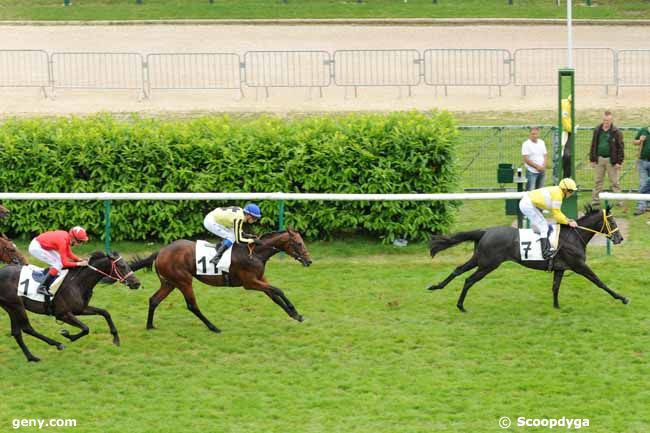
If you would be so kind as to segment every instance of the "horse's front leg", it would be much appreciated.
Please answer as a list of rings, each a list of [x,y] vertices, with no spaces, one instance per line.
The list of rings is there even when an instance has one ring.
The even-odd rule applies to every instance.
[[[563,278],[564,270],[555,270],[554,273],[553,288],[552,286],[554,308],[558,309],[560,308],[559,301],[559,290],[562,279]]]
[[[284,294],[282,290],[269,284],[265,279],[257,279],[244,287],[248,290],[257,290],[262,291],[275,303],[279,306],[293,319],[300,322],[304,321],[304,317],[298,313],[294,306]]]
[[[583,276],[600,288],[607,292],[611,296],[616,299],[621,300],[623,304],[628,304],[629,300],[628,298],[615,292],[602,282],[585,262],[581,262],[573,268],[574,271]]]
[[[72,335],[68,331],[64,329],[60,331],[61,335],[67,338],[73,342],[89,333],[89,327],[82,322],[71,312],[66,312],[57,318],[60,320],[81,329],[80,333]]]
[[[104,317],[109,327],[110,332],[113,337],[113,344],[120,347],[120,341],[119,337],[118,332],[111,317],[109,312],[107,310],[95,307],[90,306],[86,306],[80,315],[100,315]]]

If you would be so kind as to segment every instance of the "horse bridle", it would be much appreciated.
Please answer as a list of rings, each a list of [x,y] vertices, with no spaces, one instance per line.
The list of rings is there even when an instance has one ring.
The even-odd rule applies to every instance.
[[[295,255],[291,254],[287,251],[271,245],[266,247],[276,251],[280,251],[285,252],[290,255],[294,259],[302,262],[303,257],[297,254]],[[300,244],[291,237],[289,239],[289,243],[293,250],[293,251],[297,251]],[[255,248],[255,244],[251,243],[249,246],[249,257],[252,256],[253,252]]]
[[[605,236],[609,239],[611,239],[614,233],[620,230],[617,226],[613,231],[609,222],[607,212],[604,208],[603,211],[603,224],[599,231],[594,230],[590,228],[581,226],[577,226],[577,228],[597,234],[601,234]],[[604,231],[606,228],[607,232]]]
[[[89,268],[99,273],[104,276],[112,279],[121,283],[124,283],[130,276],[134,274],[134,271],[131,271],[125,275],[121,274],[116,264],[123,258],[121,256],[114,260],[107,256],[107,257],[111,262],[111,270],[109,274],[89,264],[88,265]],[[118,276],[114,276],[114,274]]]
[[[17,254],[14,254],[18,252],[17,251],[15,244],[12,243],[13,250],[8,246],[3,246],[3,253],[7,255],[8,258],[12,256],[13,255],[11,259],[12,264],[18,264],[21,262]]]

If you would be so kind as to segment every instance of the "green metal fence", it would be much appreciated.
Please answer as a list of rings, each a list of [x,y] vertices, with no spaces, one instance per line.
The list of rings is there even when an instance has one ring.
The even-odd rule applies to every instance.
[[[459,126],[460,142],[457,161],[460,172],[460,185],[466,190],[497,190],[505,188],[515,188],[514,184],[498,184],[497,179],[497,168],[499,163],[510,163],[517,167],[523,167],[521,152],[522,143],[528,138],[530,126]],[[578,127],[576,134],[576,178],[581,190],[589,190],[593,187],[594,175],[589,160],[589,153],[593,127]],[[625,191],[638,191],[639,181],[636,165],[638,148],[631,143],[639,127],[624,127],[616,126],[624,132],[626,157],[621,174],[621,188]],[[546,185],[553,184],[552,167],[553,140],[557,140],[557,127],[545,125],[540,127],[540,138],[545,141],[549,157],[549,167],[546,178]],[[607,179],[604,188],[610,188]]]

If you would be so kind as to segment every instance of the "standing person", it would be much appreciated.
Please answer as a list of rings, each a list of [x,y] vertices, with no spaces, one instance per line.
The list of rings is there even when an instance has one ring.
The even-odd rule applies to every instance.
[[[519,203],[519,207],[521,211],[531,222],[531,224],[539,230],[540,241],[542,249],[542,255],[545,260],[552,258],[556,251],[552,249],[548,238],[549,226],[541,210],[550,210],[553,217],[558,224],[566,224],[574,228],[578,226],[574,220],[567,218],[561,210],[563,200],[571,196],[577,190],[577,186],[574,180],[570,178],[566,178],[561,180],[557,186],[552,186],[534,190],[529,192],[523,196]]]
[[[67,231],[59,230],[46,232],[38,236],[31,241],[28,249],[30,254],[36,258],[45,262],[50,266],[48,273],[45,279],[38,288],[37,292],[46,296],[46,300],[52,297],[49,288],[63,268],[82,266],[87,266],[88,262],[78,257],[71,252],[71,247],[88,241],[88,237],[84,228],[76,226]]]
[[[204,220],[204,226],[207,230],[223,239],[221,243],[216,248],[216,255],[209,261],[216,265],[223,254],[234,243],[251,243],[255,242],[255,238],[245,235],[242,230],[244,223],[252,224],[258,221],[262,216],[259,206],[253,203],[249,203],[243,208],[233,206],[217,208],[207,214]]]
[[[602,123],[595,128],[592,139],[590,154],[590,161],[593,168],[595,168],[595,183],[592,195],[592,205],[596,207],[600,207],[599,195],[603,188],[605,172],[607,173],[612,191],[616,193],[621,192],[619,181],[620,170],[624,160],[624,144],[623,135],[621,131],[613,125],[613,117],[611,111],[605,111],[603,116]]]
[[[537,127],[530,128],[529,137],[522,145],[522,156],[526,169],[526,175],[527,183],[526,190],[530,191],[544,187],[545,173],[547,162],[547,153],[546,146],[543,140],[539,138],[540,129]]]
[[[643,128],[639,129],[633,142],[635,146],[640,146],[638,162],[639,182],[639,189],[642,190],[650,177],[650,126],[648,126]],[[644,213],[647,207],[645,201],[639,201],[637,204],[637,208],[634,213],[634,215],[640,215]]]

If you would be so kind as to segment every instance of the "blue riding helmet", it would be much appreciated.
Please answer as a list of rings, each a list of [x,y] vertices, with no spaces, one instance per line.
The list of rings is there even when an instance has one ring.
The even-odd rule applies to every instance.
[[[243,208],[244,213],[252,216],[258,219],[262,217],[261,212],[259,206],[253,203],[249,203]]]

